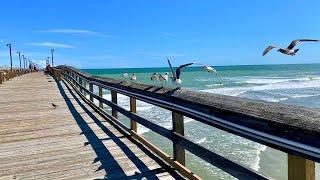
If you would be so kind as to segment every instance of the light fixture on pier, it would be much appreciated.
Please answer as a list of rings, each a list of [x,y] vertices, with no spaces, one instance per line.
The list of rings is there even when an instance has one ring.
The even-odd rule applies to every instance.
[[[54,60],[53,55],[54,49],[51,49],[51,55],[52,67],[53,67],[54,65],[53,58]]]
[[[9,47],[10,61],[10,68],[12,72],[12,54],[11,43],[9,43],[8,42],[7,47]]]
[[[22,68],[21,59],[21,55],[20,51],[17,52],[19,56],[20,66],[20,70]]]

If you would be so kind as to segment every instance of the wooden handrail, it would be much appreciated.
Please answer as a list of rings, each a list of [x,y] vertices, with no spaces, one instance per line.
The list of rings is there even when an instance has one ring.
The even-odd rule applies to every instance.
[[[79,87],[79,93],[88,93],[91,99],[96,99],[101,103],[111,106],[113,118],[117,119],[117,112],[118,112],[130,118],[132,123],[138,123],[143,125],[155,132],[173,141],[174,147],[174,159],[182,165],[184,165],[184,149],[185,149],[236,177],[241,179],[245,178],[264,179],[264,176],[256,172],[206,149],[199,145],[194,143],[183,136],[183,116],[187,116],[203,123],[269,146],[291,154],[319,162],[320,160],[320,144],[319,140],[320,134],[320,114],[318,110],[295,106],[279,104],[233,97],[197,92],[185,89],[177,89],[163,88],[137,83],[129,83],[124,81],[93,76],[68,66],[57,67],[63,70],[63,74],[70,84]],[[138,99],[157,106],[165,108],[173,112],[173,130],[171,131],[153,123],[135,114],[135,110],[128,111],[116,104],[116,93],[124,94],[128,96],[132,99]],[[111,102],[87,89],[83,85],[82,81],[83,79],[93,85],[95,85],[102,89],[106,89],[110,90],[113,98]],[[137,132],[132,124],[130,131]],[[314,172],[314,168],[307,172]],[[289,159],[289,164],[294,160]],[[224,166],[228,163],[228,167]]]

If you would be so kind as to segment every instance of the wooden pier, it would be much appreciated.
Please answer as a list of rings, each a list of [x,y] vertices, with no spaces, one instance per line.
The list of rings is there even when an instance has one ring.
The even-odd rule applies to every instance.
[[[6,82],[0,86],[0,179],[120,179],[140,179],[144,177],[152,179],[181,179],[180,175],[145,148],[138,144],[133,142],[131,137],[122,134],[84,102],[74,91],[70,89],[63,83],[57,82],[50,76],[43,75],[43,72],[37,72],[18,77]]]
[[[193,91],[186,89],[163,88],[150,85],[94,76],[68,66],[60,66],[53,69],[50,76],[39,72],[16,77],[0,85],[0,179],[160,179],[201,179],[201,174],[197,175],[187,168],[185,157],[187,151],[238,179],[269,179],[268,177],[211,149],[207,149],[184,136],[184,117],[186,116],[205,124],[282,151],[288,154],[288,180],[315,180],[315,162],[320,162],[320,109],[312,109],[296,106],[287,105]],[[172,129],[165,128],[137,114],[136,99],[172,111]],[[152,131],[172,142],[173,148],[172,157],[148,141],[137,133],[137,124],[141,124]],[[130,110],[126,109],[117,104],[117,94],[129,96]],[[118,113],[130,119],[129,127],[119,121]],[[111,100],[107,100],[102,96],[105,90],[110,91]],[[110,114],[105,109],[106,105],[112,109]],[[93,91],[98,88],[98,92]]]

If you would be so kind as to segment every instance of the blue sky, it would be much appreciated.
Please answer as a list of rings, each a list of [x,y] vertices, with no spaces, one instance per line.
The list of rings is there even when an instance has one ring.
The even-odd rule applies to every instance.
[[[285,56],[273,51],[265,57],[260,56],[263,50],[268,44],[274,44],[286,47],[293,39],[302,38],[320,39],[320,0],[293,0],[281,1],[277,0],[259,1],[243,1],[225,0],[221,1],[199,0],[190,1],[186,0],[98,0],[94,1],[70,0],[41,1],[37,0],[12,0],[1,2],[0,11],[1,18],[0,33],[0,66],[7,65],[9,61],[6,43],[12,42],[14,51],[14,64],[18,64],[16,51],[19,50],[24,53],[26,57],[40,63],[50,55],[50,49],[55,48],[56,64],[67,64],[83,68],[147,67],[167,66],[165,59],[166,56],[170,57],[175,65],[182,63],[196,60],[203,63],[213,65],[264,64],[309,63],[320,63],[320,43],[307,43],[299,45],[300,51],[295,57]]]

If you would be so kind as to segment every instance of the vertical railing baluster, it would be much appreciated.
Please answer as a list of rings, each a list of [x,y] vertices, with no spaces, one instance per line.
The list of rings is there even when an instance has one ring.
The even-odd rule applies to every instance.
[[[288,155],[288,180],[315,180],[315,162],[312,161],[301,157],[289,154]]]
[[[99,86],[99,95],[102,99],[103,97],[103,88]],[[103,102],[101,101],[99,101],[99,106],[102,110],[103,108]]]
[[[117,104],[117,93],[115,91],[111,91],[111,101],[116,104]],[[117,113],[116,109],[112,108],[112,116],[117,119],[118,117],[118,111]]]
[[[173,132],[174,132],[183,136],[184,136],[184,118],[183,114],[176,112],[173,111],[172,114],[172,128]],[[178,161],[180,164],[185,165],[185,149],[182,147],[176,144],[176,143],[173,139],[173,152],[174,160]]]
[[[135,113],[137,112],[136,107],[136,99],[132,97],[130,97],[130,112]],[[135,121],[131,119],[130,122],[130,126],[131,130],[134,130],[132,131],[137,132],[137,125],[136,121]]]
[[[87,80],[85,79],[83,79],[83,86],[86,90],[87,88]],[[87,92],[85,90],[84,92],[84,96],[86,97],[87,96]]]
[[[80,86],[83,86],[83,78],[81,77],[80,76],[79,81]],[[83,90],[84,89],[80,88],[80,93],[83,94]]]
[[[92,94],[93,92],[93,83],[89,83],[89,90]],[[90,101],[94,102],[93,101],[93,96],[94,95],[90,94]]]

